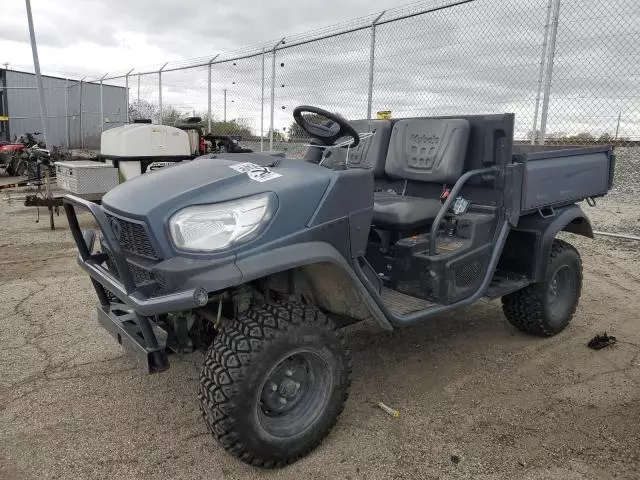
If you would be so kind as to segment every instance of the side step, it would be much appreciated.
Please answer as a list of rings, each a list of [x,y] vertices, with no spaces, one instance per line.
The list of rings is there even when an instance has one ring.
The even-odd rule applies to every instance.
[[[401,316],[415,312],[425,310],[438,304],[422,299],[404,294],[389,288],[383,287],[381,297],[384,303],[391,312],[396,315]],[[495,274],[484,296],[484,302],[482,298],[477,301],[482,303],[498,298],[521,289],[527,286],[531,283],[524,275],[517,274],[510,272],[498,271]]]
[[[386,307],[394,314],[400,316],[415,312],[424,310],[435,305],[435,304],[426,300],[410,296],[385,287],[383,287],[381,297]]]
[[[490,284],[485,293],[484,297],[490,299],[498,298],[521,289],[527,286],[532,282],[523,275],[504,271],[496,271]]]

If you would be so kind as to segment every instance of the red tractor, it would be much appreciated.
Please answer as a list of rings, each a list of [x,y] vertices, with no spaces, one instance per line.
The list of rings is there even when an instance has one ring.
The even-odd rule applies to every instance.
[[[26,155],[29,149],[36,147],[45,148],[44,143],[36,140],[35,136],[41,134],[39,132],[21,134],[13,143],[4,142],[0,143],[0,168],[4,168],[5,172],[11,176],[21,176],[27,174],[28,165]]]

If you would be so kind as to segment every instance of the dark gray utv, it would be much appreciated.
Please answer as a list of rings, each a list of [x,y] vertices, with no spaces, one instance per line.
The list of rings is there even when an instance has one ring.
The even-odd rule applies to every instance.
[[[614,159],[610,146],[565,149],[513,145],[514,114],[349,121],[323,110],[306,106],[295,109],[294,118],[313,139],[303,161],[274,154],[242,153],[203,157],[127,181],[105,195],[100,206],[67,195],[64,206],[79,253],[79,263],[89,274],[99,300],[98,321],[151,373],[168,369],[168,352],[187,352],[199,347],[206,350],[197,394],[206,424],[225,449],[244,461],[257,466],[276,467],[293,462],[316,447],[333,427],[347,400],[352,359],[339,328],[369,318],[388,330],[422,322],[485,298],[501,298],[505,317],[518,329],[537,336],[554,336],[568,325],[577,307],[582,285],[581,257],[573,246],[555,236],[562,230],[592,238],[592,225],[576,202],[607,194],[612,182]],[[75,209],[89,209],[101,231],[80,231]],[[350,149],[335,145],[350,136]]]

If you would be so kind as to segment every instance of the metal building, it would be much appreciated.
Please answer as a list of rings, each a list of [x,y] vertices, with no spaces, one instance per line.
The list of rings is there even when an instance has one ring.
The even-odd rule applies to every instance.
[[[123,87],[110,85],[42,75],[47,107],[47,133],[49,145],[76,148],[99,149],[101,131],[121,125],[127,122],[127,90]],[[20,71],[0,69],[0,140],[12,140],[23,133],[42,132],[42,127],[35,74]]]

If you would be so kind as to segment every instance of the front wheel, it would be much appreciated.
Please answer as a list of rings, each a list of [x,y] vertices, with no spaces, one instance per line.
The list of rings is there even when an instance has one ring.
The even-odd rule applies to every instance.
[[[562,331],[570,322],[576,310],[581,292],[582,282],[582,263],[578,252],[572,245],[556,238],[553,242],[547,268],[547,275],[545,281],[533,284],[523,289],[502,297],[503,311],[508,321],[517,328],[524,332],[537,336],[546,337],[552,336]]]
[[[25,176],[27,172],[27,165],[25,161],[20,160],[15,167],[15,176]]]
[[[268,305],[249,310],[223,327],[208,351],[201,371],[198,396],[205,421],[221,445],[235,456],[252,465],[264,467],[279,467],[293,462],[308,453],[323,440],[336,422],[347,398],[350,379],[351,363],[350,356],[340,332],[326,316],[314,308],[289,303]]]

